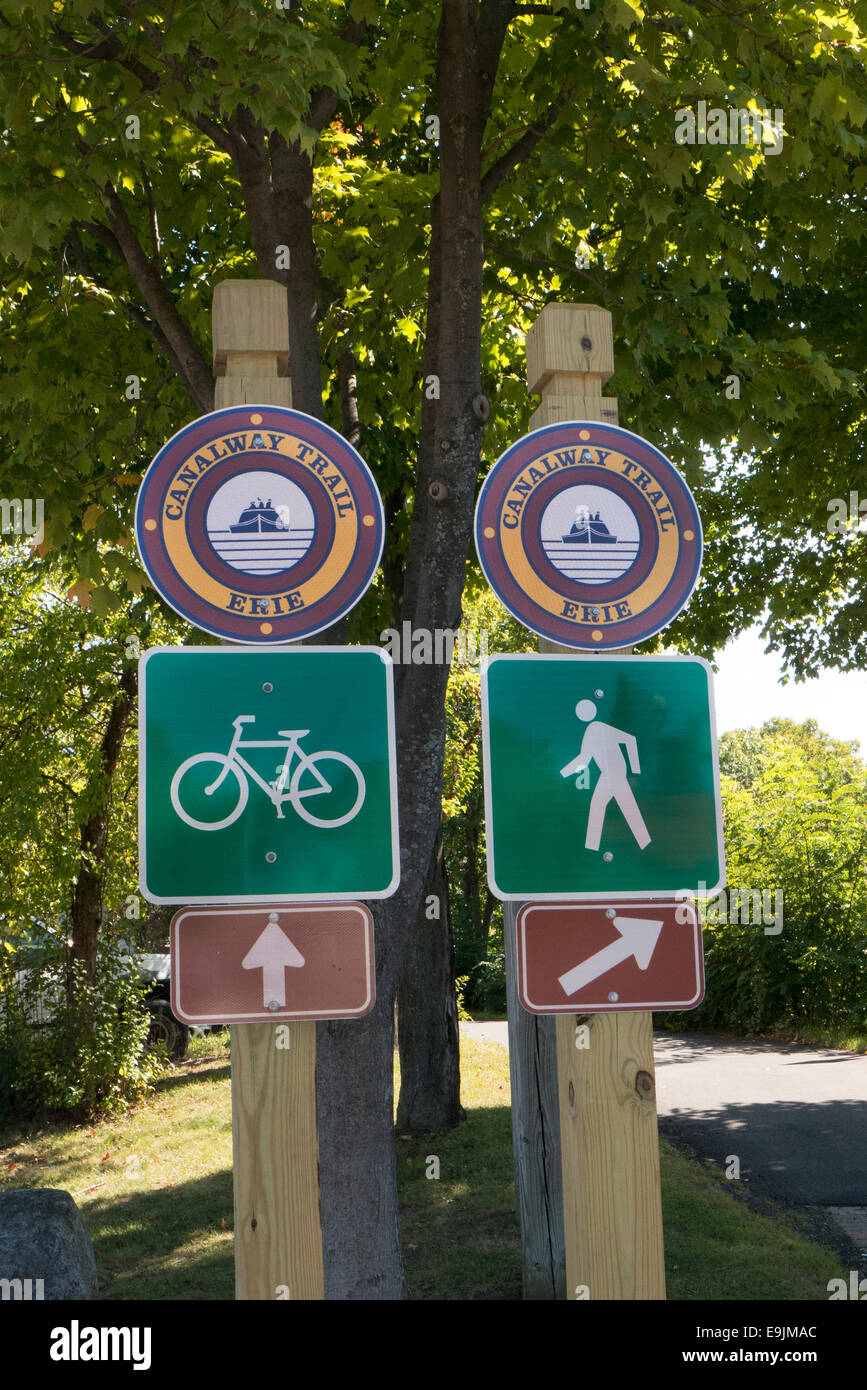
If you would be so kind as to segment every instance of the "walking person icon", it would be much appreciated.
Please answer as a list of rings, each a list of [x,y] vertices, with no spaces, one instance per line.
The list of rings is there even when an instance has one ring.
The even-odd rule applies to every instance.
[[[644,849],[650,842],[651,838],[627,777],[627,766],[624,749],[629,763],[629,771],[636,776],[640,774],[637,743],[634,736],[596,719],[597,709],[592,700],[581,699],[575,709],[577,717],[587,724],[578,756],[560,770],[560,776],[567,777],[596,764],[599,774],[591,799],[586,834],[585,849],[599,851],[603,826],[608,805],[613,800],[617,803],[640,849]]]

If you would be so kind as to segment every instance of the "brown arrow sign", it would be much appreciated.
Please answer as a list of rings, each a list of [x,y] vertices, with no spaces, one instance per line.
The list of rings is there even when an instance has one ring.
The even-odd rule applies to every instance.
[[[580,903],[540,903],[523,905],[517,919],[519,997],[524,1009],[536,1014],[593,1013],[629,1010],[687,1010],[698,1006],[704,994],[702,929],[693,903],[668,900],[622,901],[613,900]]]
[[[334,1020],[361,1016],[372,1010],[375,998],[372,915],[363,903],[277,905],[260,908],[212,907],[181,910],[171,922],[171,1008],[178,1019],[193,1025],[271,1021]]]

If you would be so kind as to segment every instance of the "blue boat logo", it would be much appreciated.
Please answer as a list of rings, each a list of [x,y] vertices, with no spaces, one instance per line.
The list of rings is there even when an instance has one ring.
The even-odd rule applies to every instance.
[[[542,519],[541,543],[548,560],[563,577],[581,585],[603,585],[617,579],[631,567],[637,557],[639,542],[638,525],[632,510],[625,501],[599,485],[581,485],[564,490],[550,503]],[[563,527],[572,518],[568,531]]]
[[[265,503],[261,498],[255,501],[251,501],[241,514],[237,523],[228,527],[231,533],[244,535],[281,532],[290,530],[289,515],[289,507],[284,504],[278,509],[273,508],[270,497]]]
[[[601,517],[599,510],[593,517],[587,508],[579,506],[576,510],[576,519],[570,528],[570,532],[561,536],[564,542],[572,544],[616,544],[617,536],[612,534]]]
[[[298,485],[270,471],[258,470],[229,481],[215,493],[208,508],[206,525],[209,542],[220,559],[233,568],[248,575],[261,576],[277,575],[292,569],[309,552],[315,533],[315,517],[309,500]]]

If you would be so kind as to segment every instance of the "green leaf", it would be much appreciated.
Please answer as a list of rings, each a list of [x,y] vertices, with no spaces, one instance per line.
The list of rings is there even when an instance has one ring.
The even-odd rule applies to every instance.
[[[614,29],[628,28],[642,21],[645,16],[645,12],[638,0],[604,0],[603,13],[606,20]]]

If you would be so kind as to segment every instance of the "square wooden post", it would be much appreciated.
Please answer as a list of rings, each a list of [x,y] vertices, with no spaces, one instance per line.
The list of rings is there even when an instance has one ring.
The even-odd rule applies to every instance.
[[[576,1047],[576,1015],[559,1015],[555,1021],[559,1104],[561,1170],[567,1299],[664,1299],[665,1287],[658,1142],[651,1013],[628,1012],[596,1015],[580,1021],[588,1024],[589,1047]],[[611,313],[593,304],[548,304],[531,328],[526,342],[528,390],[543,397],[531,420],[531,430],[566,420],[592,420],[618,424],[617,399],[602,396],[603,384],[614,372]],[[569,653],[572,649],[542,640],[540,651]],[[505,921],[511,925],[516,914],[508,913]]]
[[[263,1023],[232,1025],[231,1065],[236,1298],[240,1300],[323,1299],[324,1285],[319,1185],[315,1072],[316,1060],[316,1023],[305,1022],[282,1025]],[[288,314],[285,288],[275,282],[228,280],[216,285],[212,314],[212,329],[217,408],[249,404],[292,405],[291,380],[288,374]]]

